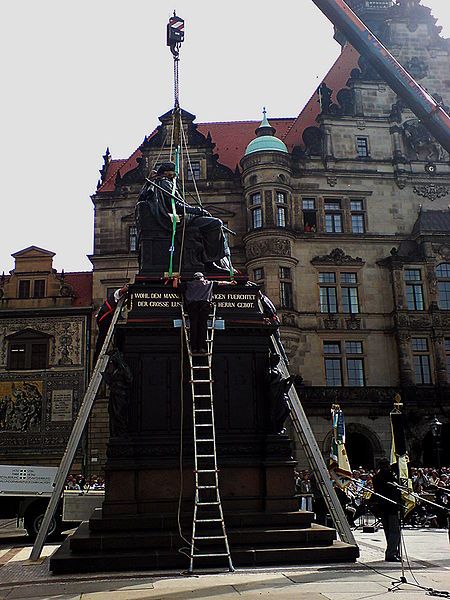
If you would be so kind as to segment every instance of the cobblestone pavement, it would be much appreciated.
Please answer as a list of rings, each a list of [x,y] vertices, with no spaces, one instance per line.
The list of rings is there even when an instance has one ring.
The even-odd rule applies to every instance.
[[[450,547],[446,530],[404,530],[404,538],[406,551],[405,570],[402,574],[401,565],[383,562],[384,542],[382,529],[372,534],[355,532],[362,555],[356,564],[318,565],[284,568],[241,569],[233,573],[209,573],[187,577],[179,573],[156,573],[150,572],[54,576],[48,572],[48,558],[59,544],[46,545],[39,563],[30,563],[28,559],[32,545],[21,533],[12,538],[0,523],[0,600],[26,599],[93,600],[146,600],[227,599],[237,598],[254,599],[268,596],[280,599],[331,600],[356,600],[375,597],[379,600],[392,597],[391,586],[403,575],[407,579],[394,594],[409,600],[426,597],[428,589],[450,592]]]

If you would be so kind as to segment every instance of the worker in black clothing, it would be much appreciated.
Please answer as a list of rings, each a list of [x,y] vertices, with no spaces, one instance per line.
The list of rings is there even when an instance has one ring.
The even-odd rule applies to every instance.
[[[385,560],[388,562],[401,562],[400,550],[401,536],[400,513],[402,502],[401,492],[397,486],[396,478],[387,459],[381,459],[378,466],[379,468],[373,479],[373,488],[375,493],[380,494],[375,500],[374,513],[381,518],[387,545],[385,553]],[[379,496],[383,496],[387,499],[385,499]]]
[[[115,309],[120,298],[128,292],[128,285],[126,285],[121,288],[116,290],[112,295],[111,293],[101,306],[96,316],[96,320],[99,332],[97,337],[93,360],[94,365],[95,365],[107,335],[108,330],[112,320]]]
[[[191,352],[194,354],[205,354],[208,352],[207,343],[207,326],[208,318],[211,308],[211,304],[213,293],[213,289],[215,282],[207,280],[201,272],[196,272],[193,277],[193,280],[180,284],[179,288],[184,294],[184,299],[190,322],[190,338]],[[236,285],[234,280],[230,282],[220,281],[216,285]]]

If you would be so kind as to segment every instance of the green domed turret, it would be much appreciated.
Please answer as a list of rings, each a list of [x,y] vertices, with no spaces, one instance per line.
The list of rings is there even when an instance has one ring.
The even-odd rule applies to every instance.
[[[266,151],[277,151],[285,153],[288,153],[287,147],[282,140],[274,136],[275,130],[267,120],[265,107],[263,110],[263,119],[259,127],[255,131],[257,137],[248,144],[245,153],[245,157],[255,152]]]

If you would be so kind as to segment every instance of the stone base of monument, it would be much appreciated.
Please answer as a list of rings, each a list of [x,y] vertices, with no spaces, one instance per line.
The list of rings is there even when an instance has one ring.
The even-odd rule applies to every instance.
[[[110,439],[105,477],[106,482],[105,499],[102,510],[97,510],[89,521],[82,524],[51,558],[50,569],[55,573],[171,569],[187,569],[194,499],[192,404],[189,365],[181,330],[175,326],[180,316],[180,297],[176,290],[153,283],[141,282],[131,288],[131,300],[127,323],[119,327],[116,341],[133,376],[128,398],[126,432],[122,423],[115,427],[119,433]],[[214,397],[219,485],[232,558],[235,566],[344,562],[357,560],[358,547],[337,542],[335,529],[313,524],[313,513],[298,511],[298,501],[294,496],[294,461],[288,435],[272,433],[267,388],[271,327],[264,324],[256,300],[257,289],[236,285],[232,288],[220,288],[216,294],[217,318],[223,320],[224,328],[215,332],[213,359]],[[195,567],[227,567],[226,561],[209,558],[196,561]]]

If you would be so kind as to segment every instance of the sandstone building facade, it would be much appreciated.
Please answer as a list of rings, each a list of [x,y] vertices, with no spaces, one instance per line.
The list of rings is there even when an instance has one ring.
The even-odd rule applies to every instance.
[[[3,275],[0,280],[0,450],[2,464],[58,465],[61,459],[89,377],[92,306],[92,273],[57,273],[51,264],[55,253],[32,246],[14,253],[15,266],[9,275]],[[81,451],[76,459],[75,469],[81,469],[84,455]]]
[[[448,438],[450,431],[450,157],[370,66],[337,31],[336,38],[342,46],[341,54],[314,95],[295,118],[264,118],[260,121],[196,123],[194,115],[182,111],[183,128],[190,152],[182,167],[188,195],[198,189],[205,207],[238,234],[230,240],[234,264],[260,284],[276,304],[282,321],[282,335],[290,360],[291,371],[304,377],[299,392],[319,443],[326,455],[330,442],[330,407],[339,402],[346,415],[348,452],[354,464],[372,467],[376,459],[389,452],[390,436],[389,415],[396,392],[402,395],[413,462],[435,464],[438,459],[450,465]],[[145,178],[156,165],[169,158],[173,116],[170,109],[129,159],[113,159],[107,150],[98,187],[92,198],[95,210],[92,293],[94,309],[98,307],[110,291],[133,279],[137,266],[134,208]],[[351,5],[411,74],[446,107],[450,104],[450,44],[441,35],[432,13],[417,0],[350,0]],[[103,463],[108,435],[106,395],[95,403],[88,451],[90,466]],[[444,424],[439,457],[431,435],[430,422],[434,415]]]

